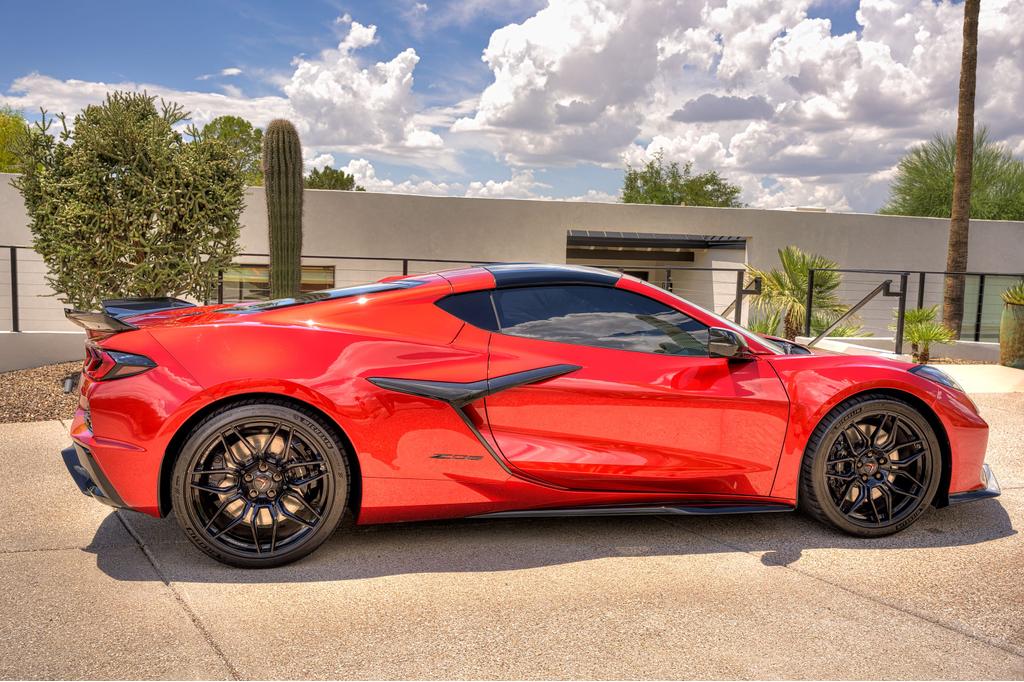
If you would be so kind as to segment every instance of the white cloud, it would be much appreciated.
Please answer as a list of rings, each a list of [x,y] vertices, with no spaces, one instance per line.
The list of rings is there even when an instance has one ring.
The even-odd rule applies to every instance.
[[[87,105],[100,102],[112,90],[144,91],[179,103],[192,112],[193,119],[199,126],[221,114],[239,115],[262,127],[273,118],[290,118],[296,125],[305,144],[321,152],[372,153],[385,157],[418,161],[425,166],[458,168],[451,153],[442,149],[444,140],[431,129],[433,118],[423,115],[413,91],[413,72],[420,57],[409,47],[391,59],[366,66],[355,53],[377,42],[375,25],[366,26],[344,15],[339,22],[348,29],[336,48],[325,50],[315,57],[296,57],[291,75],[279,83],[284,95],[253,98],[245,97],[238,87],[227,83],[221,87],[225,94],[174,89],[152,84],[129,82],[108,83],[58,79],[34,73],[16,79],[0,102],[32,112],[41,106],[51,111],[77,112]],[[219,75],[228,77],[242,74],[239,67],[227,67]]]
[[[528,167],[589,161],[613,167],[641,163],[660,149],[669,160],[693,160],[699,169],[716,168],[744,186],[744,200],[764,206],[811,202],[873,210],[882,175],[911,144],[954,127],[963,6],[947,0],[861,0],[856,13],[863,31],[833,36],[829,20],[807,18],[810,0],[654,0],[640,4],[620,0],[554,0],[530,19],[495,30],[482,57],[494,75],[473,113],[457,119],[451,129],[456,133],[486,136],[491,147],[511,164]],[[983,6],[980,27],[978,120],[1017,149],[1024,149],[1024,129],[1018,112],[1024,110],[1024,33],[1018,29],[1024,0],[992,0]],[[720,110],[742,106],[744,113]]]
[[[172,89],[157,85],[124,81],[111,83],[83,81],[73,79],[61,80],[35,73],[15,79],[7,95],[0,96],[0,102],[22,110],[35,111],[42,107],[52,113],[65,112],[71,117],[86,106],[102,102],[108,93],[117,90],[147,92],[170,101],[178,102],[191,112],[193,121],[199,126],[218,116],[227,114],[240,116],[260,126],[264,126],[272,119],[281,117],[287,118],[293,115],[287,101],[280,97],[233,97],[225,94]]]
[[[514,172],[510,179],[502,181],[488,180],[486,182],[474,181],[470,183],[466,191],[466,196],[471,197],[496,198],[538,198],[533,189],[543,187],[550,187],[535,180],[532,169]]]
[[[304,173],[308,173],[315,169],[322,169],[325,167],[333,167],[337,161],[332,154],[327,153],[314,155],[312,151],[308,147],[303,147],[303,161]]]
[[[431,195],[453,195],[460,194],[463,190],[463,186],[458,183],[435,182],[428,180],[410,178],[400,182],[378,177],[372,163],[363,157],[349,162],[342,170],[354,176],[357,184],[363,186],[367,191],[378,192]]]

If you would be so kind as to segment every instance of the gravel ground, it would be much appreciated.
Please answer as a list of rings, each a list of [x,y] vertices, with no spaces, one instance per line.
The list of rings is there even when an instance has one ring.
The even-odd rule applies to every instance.
[[[60,419],[68,419],[73,415],[77,401],[77,393],[64,394],[62,390],[62,381],[67,375],[81,370],[82,361],[73,361],[24,370],[0,373],[0,423],[10,423]]]

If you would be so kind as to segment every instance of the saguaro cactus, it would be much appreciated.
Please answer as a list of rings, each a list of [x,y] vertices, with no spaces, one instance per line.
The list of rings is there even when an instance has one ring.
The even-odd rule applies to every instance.
[[[303,178],[302,152],[298,133],[290,121],[279,119],[269,123],[264,137],[263,154],[264,183],[269,227],[270,277],[271,297],[276,298],[295,296],[299,292],[301,276]]]

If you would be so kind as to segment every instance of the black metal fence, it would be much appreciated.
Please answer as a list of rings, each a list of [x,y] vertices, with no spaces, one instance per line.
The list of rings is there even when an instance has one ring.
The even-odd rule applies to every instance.
[[[41,258],[31,247],[2,245],[0,249],[7,252],[6,268],[0,263],[0,282],[6,279],[9,286],[0,285],[0,329],[6,327],[11,331],[63,331],[67,329],[62,310],[63,306],[45,282],[46,268]],[[654,264],[639,266],[592,264],[596,267],[633,273],[639,269],[651,275],[648,281],[678,294],[700,305],[739,322],[743,319],[744,299],[760,292],[760,279],[751,280],[743,267],[674,267]],[[426,258],[345,256],[316,254],[303,256],[303,266],[332,266],[333,280],[336,286],[377,280],[385,276],[417,274],[454,267],[498,263],[498,261]],[[221,303],[267,297],[270,293],[267,286],[249,287],[243,292],[240,282],[225,282],[226,271],[220,271],[217,283],[206,298],[207,303]],[[264,266],[269,259],[268,253],[240,253],[236,262],[242,267]],[[3,325],[5,317],[10,325]]]
[[[807,312],[804,322],[804,335],[812,336],[811,321],[815,311],[814,289],[819,273],[830,272],[842,276],[835,295],[847,311],[826,328],[815,335],[812,344],[826,337],[832,329],[845,323],[859,324],[870,334],[893,332],[893,352],[903,354],[906,311],[938,305],[937,319],[941,319],[941,306],[946,278],[963,278],[965,294],[963,322],[959,331],[961,340],[997,342],[1002,304],[1001,293],[1024,278],[1022,273],[974,272],[957,273],[944,271],[832,268],[811,270],[808,275],[805,305]]]

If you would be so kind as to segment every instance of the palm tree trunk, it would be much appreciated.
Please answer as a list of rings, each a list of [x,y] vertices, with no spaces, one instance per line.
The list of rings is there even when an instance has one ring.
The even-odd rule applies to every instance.
[[[784,338],[791,340],[795,340],[797,336],[801,333],[802,329],[801,325],[803,321],[803,318],[791,311],[786,313],[784,320]]]
[[[930,359],[930,349],[929,344],[925,343],[920,346],[920,350],[917,356],[917,362],[920,364],[927,364]]]
[[[974,113],[977,63],[979,0],[965,0],[964,7],[963,46],[959,92],[953,196],[946,268],[947,272],[964,272],[967,268],[974,132]],[[955,337],[959,338],[963,316],[965,280],[963,276],[954,275],[945,277],[943,317],[944,324],[954,331]]]

